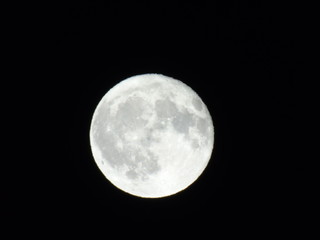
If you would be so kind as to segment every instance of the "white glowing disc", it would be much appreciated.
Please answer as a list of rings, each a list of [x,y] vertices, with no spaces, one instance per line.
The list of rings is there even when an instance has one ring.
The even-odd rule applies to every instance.
[[[156,198],[172,195],[186,188],[199,177],[207,165],[213,149],[214,135],[213,123],[209,112],[206,106],[200,98],[189,86],[178,80],[159,74],[144,74],[131,77],[119,83],[109,90],[101,100],[94,113],[90,130],[90,140],[92,152],[96,163],[107,179],[118,188],[126,192],[139,197]]]

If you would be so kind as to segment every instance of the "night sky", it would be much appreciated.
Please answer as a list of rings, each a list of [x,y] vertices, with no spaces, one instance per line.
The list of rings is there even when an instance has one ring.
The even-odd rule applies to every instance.
[[[25,86],[33,89],[28,101],[35,111],[25,114],[26,118],[31,123],[25,139],[31,146],[30,164],[25,164],[29,174],[23,173],[23,181],[17,181],[7,189],[8,202],[4,209],[5,215],[13,219],[17,218],[53,232],[57,229],[81,229],[94,226],[96,221],[103,226],[100,230],[109,233],[116,231],[125,234],[126,230],[152,237],[172,231],[186,237],[190,232],[200,232],[211,235],[256,232],[262,235],[285,228],[298,219],[302,211],[298,204],[305,188],[301,178],[305,167],[300,161],[297,140],[297,113],[301,107],[299,103],[300,86],[304,61],[300,41],[302,26],[299,19],[288,7],[259,1],[192,1],[142,1],[138,3],[121,1],[64,1],[42,9],[46,21],[38,33],[44,32],[42,38],[46,40],[41,46],[39,62],[40,81],[31,81]],[[94,163],[89,144],[89,126],[95,107],[106,92],[120,81],[131,76],[145,73],[159,73],[181,80],[195,90],[207,106],[212,116],[215,134],[214,150],[208,166],[197,181],[181,193],[162,199],[143,199],[132,196],[117,189],[103,175]],[[36,122],[29,117],[37,114]]]

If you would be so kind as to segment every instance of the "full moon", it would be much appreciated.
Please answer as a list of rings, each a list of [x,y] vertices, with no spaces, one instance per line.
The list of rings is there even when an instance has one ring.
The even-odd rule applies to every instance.
[[[90,128],[90,144],[95,162],[106,178],[116,187],[128,193],[139,197],[150,198],[159,198],[175,194],[187,188],[201,175],[210,160],[213,148],[214,136],[214,130],[211,116],[206,106],[197,93],[181,81],[159,74],[144,74],[128,78],[120,82],[108,91],[98,104],[94,112]]]

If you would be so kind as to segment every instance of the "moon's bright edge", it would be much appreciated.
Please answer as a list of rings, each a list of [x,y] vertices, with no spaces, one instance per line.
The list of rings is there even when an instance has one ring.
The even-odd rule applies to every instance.
[[[108,180],[118,188],[130,194],[141,197],[152,198],[165,197],[176,193],[184,189],[194,182],[202,173],[210,160],[214,141],[214,130],[211,116],[206,106],[201,99],[189,86],[178,80],[159,74],[144,74],[131,77],[122,81],[109,90],[100,101],[94,112],[90,129],[90,143],[94,159],[99,168]]]

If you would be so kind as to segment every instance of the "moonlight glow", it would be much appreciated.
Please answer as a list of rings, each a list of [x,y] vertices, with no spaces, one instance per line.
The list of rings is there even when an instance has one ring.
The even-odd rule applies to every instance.
[[[207,165],[212,153],[214,137],[213,126],[211,117],[206,106],[197,94],[189,87],[180,81],[158,74],[145,74],[129,78],[121,82],[108,91],[99,103],[94,113],[90,130],[90,142],[94,158],[99,168],[108,180],[119,189],[136,196],[155,198],[172,195],[184,189],[194,182],[201,174]]]

